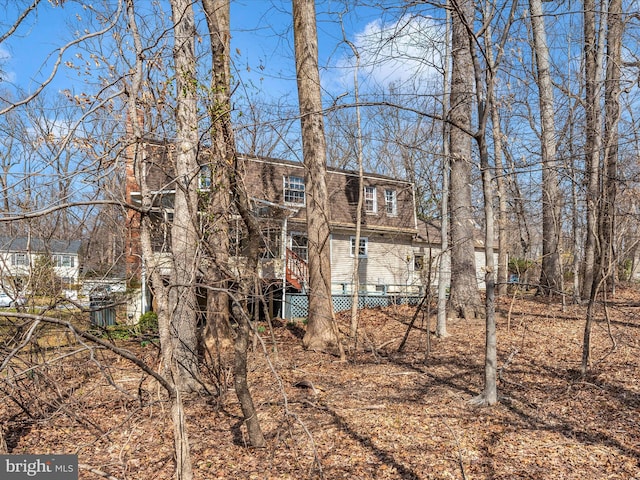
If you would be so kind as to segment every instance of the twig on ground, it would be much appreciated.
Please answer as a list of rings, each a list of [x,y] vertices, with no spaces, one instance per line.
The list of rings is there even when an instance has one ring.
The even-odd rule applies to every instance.
[[[459,439],[457,435],[446,421],[441,415],[439,418],[444,424],[451,434],[455,442],[457,450],[458,456],[458,461],[461,472],[462,478],[463,480],[467,480],[463,459]]]
[[[120,479],[94,467],[84,464],[79,464],[77,468],[88,471],[102,477],[107,479],[108,480],[120,480]]]

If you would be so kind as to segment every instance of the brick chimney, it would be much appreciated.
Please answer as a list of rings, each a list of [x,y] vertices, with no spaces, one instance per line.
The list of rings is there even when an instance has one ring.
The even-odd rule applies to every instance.
[[[144,154],[144,146],[134,134],[134,126],[128,113],[126,119],[126,144],[124,154],[126,163],[125,168],[126,175],[125,184],[125,201],[130,205],[140,205],[140,186],[136,177],[136,172],[141,170],[136,162],[140,162]],[[142,252],[140,238],[140,230],[141,220],[138,212],[130,208],[127,211],[125,254],[127,282],[131,286],[140,286],[141,280]],[[137,119],[139,128],[143,133],[144,117],[144,111],[137,109]]]

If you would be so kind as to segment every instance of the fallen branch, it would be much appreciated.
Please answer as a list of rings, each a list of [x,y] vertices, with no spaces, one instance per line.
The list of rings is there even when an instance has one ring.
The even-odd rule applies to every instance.
[[[84,464],[78,464],[78,468],[84,470],[88,471],[102,477],[107,479],[108,480],[120,480],[120,479],[94,467]]]

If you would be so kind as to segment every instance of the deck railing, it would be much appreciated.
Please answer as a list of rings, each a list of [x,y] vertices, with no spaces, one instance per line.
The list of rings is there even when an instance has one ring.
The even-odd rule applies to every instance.
[[[307,262],[292,250],[288,248],[286,250],[286,278],[289,283],[298,290],[302,291],[307,283],[308,277],[308,267]]]

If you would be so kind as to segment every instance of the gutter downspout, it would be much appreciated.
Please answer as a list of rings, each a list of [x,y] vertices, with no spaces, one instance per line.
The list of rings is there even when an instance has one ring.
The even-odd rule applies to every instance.
[[[282,280],[282,286],[281,309],[281,315],[284,320],[285,318],[286,293],[287,273],[287,261],[286,257],[287,255],[286,251],[288,222],[289,215],[286,215],[283,221],[281,247],[281,258],[283,263]]]

